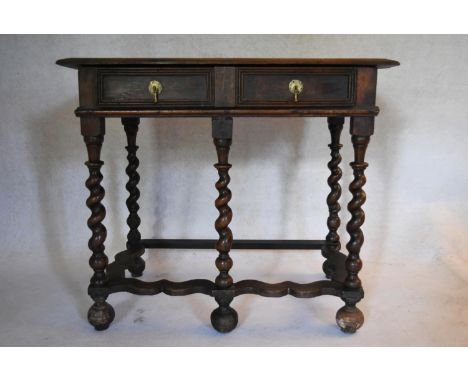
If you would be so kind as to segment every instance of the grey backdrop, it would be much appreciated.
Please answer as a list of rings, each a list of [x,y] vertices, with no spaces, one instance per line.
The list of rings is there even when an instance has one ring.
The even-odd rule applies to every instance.
[[[0,345],[30,344],[51,345],[155,345],[272,344],[281,345],[434,344],[468,344],[468,266],[467,262],[468,226],[468,162],[466,158],[468,107],[468,36],[94,36],[0,36],[0,137],[1,213]],[[209,327],[209,314],[216,304],[202,295],[173,300],[164,296],[143,299],[127,295],[110,297],[117,312],[116,322],[107,333],[94,333],[84,319],[90,302],[85,292],[89,276],[87,241],[90,233],[87,227],[85,149],[73,111],[77,104],[77,71],[56,66],[56,59],[73,56],[122,57],[379,57],[400,60],[401,67],[379,71],[377,104],[381,109],[368,152],[367,190],[363,280],[368,295],[361,305],[367,321],[357,336],[343,336],[334,326],[334,312],[343,304],[336,299],[295,300],[290,297],[271,301],[247,295],[234,304],[242,317],[239,329],[229,336],[220,336]],[[329,135],[325,119],[236,119],[231,158],[234,221],[230,224],[236,238],[323,238],[326,233],[327,168]],[[141,164],[141,231],[144,237],[185,238],[216,238],[213,223],[218,213],[214,207],[216,172],[212,165],[217,160],[210,135],[210,119],[143,120],[138,139]],[[118,120],[109,120],[103,151],[107,239],[107,252],[110,256],[124,248],[126,211],[125,136]],[[282,252],[274,254],[234,251],[234,278],[258,277],[272,282],[290,278],[308,282],[320,276],[320,254]],[[149,259],[147,278],[164,277],[178,280],[194,277],[216,277],[213,251],[160,251]],[[351,154],[347,124],[344,133],[342,219],[346,223]],[[341,233],[344,244],[348,237],[342,223]]]

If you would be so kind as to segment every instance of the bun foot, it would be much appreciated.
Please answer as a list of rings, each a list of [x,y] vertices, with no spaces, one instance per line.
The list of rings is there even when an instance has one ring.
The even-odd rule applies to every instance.
[[[145,268],[146,265],[144,260],[139,256],[138,255],[128,267],[129,272],[131,273],[132,277],[141,277]]]
[[[362,312],[358,308],[354,306],[348,306],[346,305],[339,309],[336,315],[336,320],[337,324],[343,332],[348,333],[354,333],[363,325],[364,321],[364,316]]]
[[[237,326],[238,320],[238,314],[233,308],[229,307],[219,307],[213,311],[211,315],[211,321],[212,325],[218,332],[223,333],[227,333],[233,330]]]
[[[88,321],[94,326],[95,330],[99,331],[107,329],[113,320],[115,316],[115,312],[113,308],[110,304],[105,301],[99,301],[94,303],[91,307],[88,312]]]

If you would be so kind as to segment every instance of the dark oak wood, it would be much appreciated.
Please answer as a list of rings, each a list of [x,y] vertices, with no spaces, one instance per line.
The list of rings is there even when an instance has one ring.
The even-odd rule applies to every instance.
[[[232,241],[231,249],[259,249],[266,250],[270,249],[281,250],[307,250],[313,249],[317,250],[329,244],[326,240],[251,240],[242,240],[236,239]],[[201,249],[215,249],[216,247],[217,240],[203,239],[145,239],[141,241],[142,245],[146,248]]]
[[[319,281],[303,284],[287,281],[275,284],[267,283],[256,280],[243,280],[232,284],[229,289],[219,289],[214,282],[202,279],[192,280],[181,282],[175,282],[167,280],[160,280],[152,282],[147,282],[132,278],[125,278],[125,271],[128,267],[128,262],[133,258],[130,249],[115,255],[115,261],[108,266],[109,281],[104,288],[95,287],[91,288],[91,295],[99,296],[103,293],[108,294],[122,292],[127,292],[139,295],[152,295],[163,293],[174,296],[180,296],[198,293],[214,296],[214,295],[233,297],[243,294],[258,294],[265,297],[279,297],[287,295],[300,298],[310,298],[322,295],[333,295],[345,298],[353,298],[358,299],[362,297],[362,291],[347,291],[342,287],[347,274],[344,266],[347,256],[336,251],[330,254],[329,259],[336,265],[340,272],[335,272],[331,281]]]
[[[234,284],[234,292],[235,296],[246,294],[254,294],[266,297],[280,297],[288,295],[298,298],[311,298],[326,295],[341,296],[342,287],[340,283],[326,280],[312,282],[307,284],[301,284],[289,281],[274,284],[262,282],[257,280],[242,280]]]
[[[116,279],[109,283],[108,288],[112,293],[126,292],[138,295],[155,295],[162,293],[172,296],[184,296],[192,294],[199,293],[211,296],[215,287],[212,281],[203,279],[191,280],[180,282],[175,282],[164,279],[152,282],[147,282],[137,279],[126,278],[122,279]]]
[[[398,65],[395,61],[374,59],[262,59],[135,59],[130,63],[125,59],[59,59],[58,64],[79,69],[80,95],[80,106],[75,112],[80,116],[125,117],[129,116],[142,117],[166,116],[180,117],[189,116],[212,117],[216,115],[231,116],[363,116],[376,115],[379,109],[375,107],[376,68]],[[302,81],[305,86],[296,103],[289,89],[289,82],[294,79]],[[162,85],[163,89],[156,104],[148,90],[148,85],[151,80],[158,80]]]
[[[341,297],[343,295],[342,286],[339,282],[325,280],[312,282],[307,284],[303,284],[287,281],[275,284],[267,283],[256,280],[243,280],[233,284],[232,288],[227,292],[233,297],[245,294],[254,294],[266,297],[280,297],[288,295],[298,298],[311,298],[325,295],[329,295]],[[182,282],[175,282],[164,279],[152,282],[147,282],[136,279],[121,279],[110,282],[107,286],[111,293],[126,292],[138,295],[155,295],[162,293],[171,296],[184,296],[198,293],[213,296],[220,292],[212,281],[204,279],[189,280]],[[214,325],[218,325],[216,320]]]
[[[215,65],[241,66],[245,65],[270,66],[280,66],[284,65],[299,66],[352,66],[356,67],[363,66],[367,67],[388,68],[399,65],[399,62],[393,60],[376,58],[274,58],[67,58],[56,61],[58,65],[76,69],[87,66],[101,67],[112,66],[137,67],[154,66],[197,66],[206,65],[210,66]]]
[[[349,187],[349,189],[352,194],[352,199],[348,205],[348,210],[351,214],[351,218],[346,227],[350,239],[346,246],[348,254],[345,264],[347,272],[347,276],[344,282],[344,287],[348,290],[354,291],[361,290],[361,280],[359,279],[358,274],[362,267],[362,262],[360,258],[360,251],[364,241],[364,237],[361,227],[364,223],[365,215],[362,206],[366,199],[366,195],[363,189],[366,179],[364,172],[368,165],[364,160],[367,147],[370,140],[370,135],[373,131],[373,121],[365,121],[368,123],[359,123],[357,129],[352,119],[351,124],[352,141],[354,150],[354,161],[350,164],[353,169],[354,178]],[[345,306],[340,309],[337,313],[336,320],[341,329],[345,332],[353,333],[362,326],[364,319],[362,312],[355,306],[357,302],[355,298],[344,298]],[[367,126],[368,130],[366,132],[361,126]]]
[[[129,179],[125,187],[129,193],[126,203],[129,213],[127,220],[129,231],[127,237],[127,248],[139,254],[133,257],[132,262],[129,266],[129,270],[134,277],[141,276],[145,268],[145,263],[141,256],[145,251],[138,251],[143,248],[141,241],[141,235],[138,228],[141,223],[141,220],[138,214],[139,208],[138,200],[140,196],[138,185],[140,178],[138,171],[139,161],[137,154],[138,147],[136,144],[136,139],[138,131],[139,118],[122,118],[122,122],[127,138],[127,144],[126,149],[128,153],[127,157],[128,165],[126,169],[126,173]]]
[[[125,107],[148,106],[162,108],[170,106],[179,107],[214,106],[214,68],[160,68],[156,69],[97,69],[99,87],[98,92],[98,106],[121,106]],[[164,86],[157,103],[154,103],[154,97],[148,92],[148,83],[153,80],[159,80]]]
[[[91,215],[88,220],[88,226],[93,233],[88,243],[88,246],[92,253],[89,263],[94,272],[90,282],[90,287],[99,288],[105,286],[107,279],[106,272],[106,268],[108,264],[108,259],[105,253],[105,247],[104,243],[107,235],[106,229],[102,222],[105,218],[106,212],[105,208],[102,203],[105,193],[104,189],[101,185],[103,177],[100,170],[103,164],[100,158],[102,144],[104,140],[105,128],[104,120],[100,118],[83,118],[81,121],[81,129],[87,149],[88,155],[88,161],[85,163],[89,170],[89,176],[86,182],[86,186],[89,190],[90,194],[85,203],[91,211]],[[88,311],[88,320],[94,326],[96,330],[106,330],[114,318],[115,313],[111,305],[106,302],[106,296],[94,297],[94,303]]]
[[[328,125],[331,137],[331,144],[329,144],[331,152],[331,159],[328,164],[331,173],[328,179],[328,184],[331,190],[327,197],[327,203],[329,211],[329,215],[327,220],[328,232],[325,240],[333,244],[322,250],[322,253],[326,259],[331,248],[336,251],[339,251],[341,247],[338,231],[341,222],[339,215],[341,208],[339,203],[339,199],[341,195],[341,187],[339,183],[342,175],[342,172],[339,166],[341,159],[340,150],[342,146],[340,143],[340,138],[344,122],[344,117],[328,117]],[[323,270],[327,278],[331,278],[334,272],[334,265],[327,259],[323,264]]]
[[[346,303],[336,314],[337,325],[345,332],[353,333],[363,325],[364,317],[356,304],[365,296],[359,274],[362,266],[361,251],[364,240],[363,232],[365,192],[365,154],[379,109],[376,105],[377,70],[399,65],[396,61],[381,59],[318,59],[174,58],[70,58],[57,61],[59,65],[78,69],[79,89],[79,107],[74,111],[81,121],[81,130],[87,148],[89,176],[85,184],[91,193],[86,202],[92,214],[87,222],[92,234],[88,244],[91,254],[89,263],[94,272],[87,290],[94,302],[88,313],[88,321],[98,330],[106,329],[114,319],[114,310],[107,300],[110,294],[124,292],[140,295],[154,295],[162,293],[172,296],[183,296],[200,293],[214,298],[219,305],[211,314],[212,327],[223,333],[233,330],[238,322],[238,314],[230,305],[235,297],[244,294],[254,294],[266,297],[279,297],[289,295],[299,298],[312,298],[323,295],[337,296]],[[326,237],[322,240],[234,240],[229,225],[232,218],[228,153],[232,142],[234,117],[327,117],[331,137],[328,184],[330,189],[327,199],[328,212]],[[212,135],[218,159],[215,165],[220,179],[215,184],[219,194],[215,202],[219,215],[214,225],[219,239],[142,239],[139,229],[139,165],[137,140],[140,118],[163,118],[168,117],[206,117],[212,119]],[[106,229],[103,222],[105,216],[101,152],[105,131],[105,118],[121,118],[127,141],[127,183],[128,231],[126,249],[114,256],[114,261],[109,264],[105,251]],[[320,250],[324,258],[323,269],[328,279],[301,284],[290,281],[272,284],[256,280],[242,280],[234,282],[230,274],[233,263],[230,253],[231,249],[273,250],[277,249]],[[183,281],[143,281],[137,278],[144,272],[145,262],[141,257],[147,248],[217,249],[216,266],[219,272],[214,281],[203,279]],[[346,227],[350,237],[346,247],[347,253],[342,253],[338,231],[340,226],[341,169],[340,138],[346,116],[350,118],[350,132],[354,152],[353,179],[349,187],[352,197],[348,207],[351,217]],[[304,87],[296,98],[289,88],[291,80],[299,80]],[[149,91],[149,81],[158,81],[163,89],[156,98]]]
[[[349,254],[346,266],[348,272],[348,276],[345,282],[345,286],[350,289],[357,289],[361,287],[361,283],[358,274],[362,266],[359,254],[362,245],[364,241],[363,233],[360,227],[363,225],[365,217],[364,211],[361,208],[366,199],[366,195],[363,189],[366,179],[364,172],[368,165],[364,160],[365,153],[369,140],[369,136],[361,136],[353,135],[352,138],[355,156],[355,160],[350,164],[353,169],[354,178],[349,187],[349,189],[353,196],[348,205],[348,210],[351,214],[351,218],[347,225],[347,231],[350,236],[350,239],[346,247]]]
[[[236,81],[236,67],[216,66],[215,69],[215,107],[221,108],[228,107],[235,105]]]
[[[340,109],[318,108],[312,109],[306,108],[302,109],[298,108],[292,108],[286,109],[282,108],[272,109],[191,109],[163,109],[159,110],[153,109],[129,110],[122,110],[106,108],[107,109],[90,109],[76,108],[75,115],[82,117],[86,116],[99,117],[139,117],[148,118],[161,117],[166,118],[177,117],[211,117],[215,116],[230,117],[305,117],[327,117],[331,115],[336,116],[376,116],[379,112],[379,107],[371,107],[360,109]]]
[[[316,67],[310,68],[284,67],[266,67],[262,68],[256,67],[247,67],[237,69],[238,88],[237,95],[237,102],[238,106],[279,107],[289,107],[318,106],[324,105],[329,106],[353,106],[355,99],[355,68],[330,68]],[[298,98],[297,102],[294,101],[294,96],[289,90],[289,83],[293,80],[300,80],[304,87]]]
[[[231,199],[231,191],[228,187],[230,181],[229,170],[231,166],[228,162],[229,152],[232,140],[233,124],[232,118],[213,118],[212,123],[212,135],[218,158],[218,162],[214,165],[218,172],[219,179],[216,183],[216,188],[219,194],[214,204],[219,211],[219,215],[215,222],[215,228],[219,235],[219,239],[215,246],[219,254],[216,260],[216,266],[219,271],[219,275],[215,279],[216,290],[226,290],[232,287],[233,283],[233,279],[228,273],[233,264],[232,260],[229,254],[232,246],[233,238],[232,232],[228,226],[232,219],[232,211],[228,204]],[[211,317],[211,321],[214,328],[218,331],[224,333],[232,331],[236,327],[238,320],[238,316],[236,311],[229,306],[234,296],[219,293],[214,295],[219,307],[212,312]]]

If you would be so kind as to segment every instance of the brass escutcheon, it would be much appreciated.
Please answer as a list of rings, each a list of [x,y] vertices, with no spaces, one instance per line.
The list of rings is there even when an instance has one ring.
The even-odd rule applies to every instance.
[[[294,93],[294,102],[298,102],[298,96],[303,90],[303,83],[299,80],[292,80],[289,84],[289,90],[293,95]]]
[[[158,81],[157,80],[153,80],[149,82],[148,88],[149,92],[154,96],[154,103],[157,103],[158,101],[158,95],[162,92],[163,88],[162,84]]]

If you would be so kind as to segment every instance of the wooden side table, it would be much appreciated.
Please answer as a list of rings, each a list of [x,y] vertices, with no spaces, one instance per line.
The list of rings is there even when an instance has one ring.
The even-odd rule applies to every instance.
[[[364,221],[362,206],[365,201],[365,152],[374,129],[374,118],[380,110],[375,106],[377,69],[400,65],[396,61],[381,59],[179,59],[107,58],[70,58],[57,61],[58,65],[78,69],[80,106],[75,111],[81,122],[81,132],[87,147],[89,176],[85,186],[91,191],[86,203],[91,212],[88,225],[92,232],[88,246],[92,253],[89,263],[94,272],[87,290],[94,302],[88,313],[88,320],[98,331],[108,328],[114,317],[114,309],[106,300],[111,293],[126,292],[141,295],[155,295],[161,293],[173,296],[201,293],[214,297],[220,306],[211,313],[212,326],[220,332],[229,332],[237,326],[238,315],[230,305],[235,296],[248,293],[269,297],[292,296],[304,299],[330,294],[339,297],[346,303],[337,313],[336,320],[342,331],[353,333],[362,326],[365,317],[356,306],[364,294],[358,274],[362,266],[360,252],[364,239],[361,227]],[[228,155],[232,140],[233,117],[327,117],[331,135],[328,185],[331,190],[327,199],[329,212],[326,240],[234,240],[229,225],[233,214],[228,204],[231,198]],[[218,158],[215,167],[220,175],[216,185],[219,195],[215,202],[220,216],[214,221],[219,240],[188,240],[142,239],[139,230],[139,181],[136,139],[140,117],[212,117],[212,135]],[[106,229],[103,223],[106,212],[102,203],[104,196],[101,170],[102,162],[100,153],[104,139],[106,118],[121,118],[128,142],[127,189],[130,195],[126,202],[129,212],[126,250],[117,254],[110,265],[105,252]],[[323,269],[327,279],[304,284],[288,281],[272,284],[254,280],[233,281],[229,273],[233,263],[229,253],[231,249],[297,249],[320,250],[324,258]],[[146,265],[141,257],[146,248],[214,248],[220,253],[215,263],[219,273],[214,282],[204,279],[175,282],[164,280],[146,282],[139,280]],[[351,239],[346,245],[347,255],[340,252],[340,238],[338,234],[341,189],[339,183],[341,176],[340,136],[345,117],[350,117],[351,140],[354,148],[354,160],[350,163],[355,177],[349,187],[353,197],[347,208],[352,216],[346,227]],[[125,277],[125,269],[131,273],[131,278]]]

